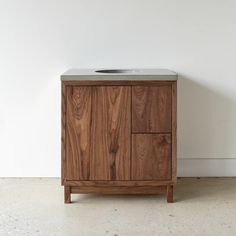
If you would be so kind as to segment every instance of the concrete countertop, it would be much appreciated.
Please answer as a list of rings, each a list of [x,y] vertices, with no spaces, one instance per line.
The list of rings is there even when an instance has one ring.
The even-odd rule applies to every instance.
[[[65,81],[70,80],[103,80],[169,80],[173,81],[177,80],[177,74],[174,72],[170,70],[164,69],[107,69],[111,71],[109,72],[115,72],[113,73],[103,73],[104,69],[70,69],[61,75],[61,80]],[[116,70],[121,70],[121,72],[116,73]]]

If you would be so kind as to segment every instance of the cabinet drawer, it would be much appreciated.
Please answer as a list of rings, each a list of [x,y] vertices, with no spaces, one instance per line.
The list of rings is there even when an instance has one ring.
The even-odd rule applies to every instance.
[[[171,86],[153,86],[155,87],[147,86],[133,86],[132,89],[132,133],[146,133],[167,132],[171,132]]]
[[[167,180],[171,179],[171,134],[133,134],[132,137],[132,170],[131,172],[132,180]]]

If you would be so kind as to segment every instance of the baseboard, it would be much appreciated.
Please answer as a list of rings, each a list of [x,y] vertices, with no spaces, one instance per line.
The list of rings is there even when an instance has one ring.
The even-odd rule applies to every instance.
[[[182,158],[178,158],[177,161],[177,176],[180,177],[236,177],[236,158]],[[0,178],[18,177],[22,178],[27,177],[41,177],[39,178],[48,177],[46,178],[55,177],[60,177],[60,173],[56,174],[55,171],[49,171],[48,169],[48,172],[43,174],[42,173],[38,173],[35,171],[33,175],[32,172],[28,173],[22,173],[18,174],[14,173],[14,174],[9,171],[9,173],[0,173]]]
[[[177,176],[180,177],[236,177],[236,158],[230,158],[226,159],[220,158],[196,158],[190,159],[182,158],[178,158],[177,165]]]

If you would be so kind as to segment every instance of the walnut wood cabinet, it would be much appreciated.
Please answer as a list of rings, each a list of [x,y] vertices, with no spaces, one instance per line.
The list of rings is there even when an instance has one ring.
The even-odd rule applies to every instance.
[[[96,76],[91,73],[78,71],[73,73],[71,71],[62,76],[62,182],[65,192],[65,203],[71,202],[71,194],[76,193],[128,194],[166,194],[168,203],[173,201],[173,186],[176,182],[176,90],[177,78],[175,74],[160,75],[157,73],[151,76],[147,70],[145,75],[137,77],[124,74],[125,78],[120,75],[100,75]]]

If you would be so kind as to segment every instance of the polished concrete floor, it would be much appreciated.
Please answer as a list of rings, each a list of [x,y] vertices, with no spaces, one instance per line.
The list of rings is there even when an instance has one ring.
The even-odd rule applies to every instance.
[[[122,196],[86,195],[73,195],[72,199],[74,203],[66,205],[63,202],[63,189],[60,185],[60,180],[56,178],[0,178],[0,236],[4,236],[11,235],[16,236],[33,235],[52,236],[56,235],[69,236],[151,236],[159,235],[162,236],[168,235],[189,236],[221,236],[236,235],[236,178],[185,178],[179,179],[174,191],[175,195],[175,203],[167,204],[164,196]]]

